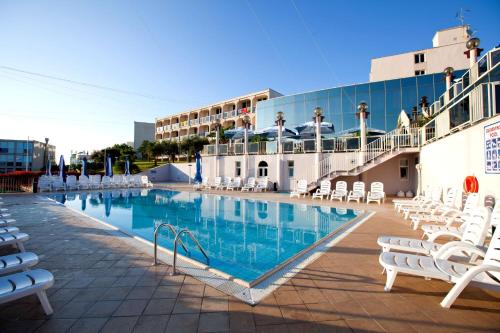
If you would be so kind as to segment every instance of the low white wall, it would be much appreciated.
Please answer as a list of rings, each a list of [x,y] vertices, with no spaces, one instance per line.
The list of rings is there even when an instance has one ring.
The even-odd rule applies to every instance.
[[[189,174],[193,180],[196,172],[196,162],[190,163],[168,163],[162,166],[150,169],[140,173],[143,175],[147,175],[149,179],[153,182],[189,182]]]
[[[482,199],[486,195],[490,194],[500,197],[500,174],[486,174],[485,165],[484,127],[490,124],[500,121],[500,116],[496,116],[462,131],[453,134],[447,137],[422,147],[420,154],[420,160],[422,167],[422,184],[424,189],[427,185],[440,185],[445,188],[454,187],[461,189],[463,188],[463,182],[466,176],[473,175],[479,180],[479,192]]]

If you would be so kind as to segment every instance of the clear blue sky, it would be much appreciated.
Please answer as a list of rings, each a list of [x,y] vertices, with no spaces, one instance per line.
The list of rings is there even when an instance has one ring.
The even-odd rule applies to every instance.
[[[91,150],[133,139],[133,120],[153,122],[157,117],[269,87],[286,94],[368,81],[370,58],[430,47],[434,31],[460,24],[454,15],[462,7],[470,10],[466,15],[466,23],[471,24],[486,50],[499,43],[500,1],[308,1],[304,0],[284,1],[50,1],[0,0],[0,65],[91,83],[153,96],[148,98],[80,86],[0,69],[0,138],[24,138],[28,136],[40,140],[48,136],[61,153],[68,154],[71,149]]]

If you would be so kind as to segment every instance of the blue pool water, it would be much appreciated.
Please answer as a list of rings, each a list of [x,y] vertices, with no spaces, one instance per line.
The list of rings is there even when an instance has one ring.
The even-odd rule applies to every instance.
[[[365,212],[346,209],[246,199],[228,196],[154,189],[148,190],[130,189],[83,193],[54,194],[48,196],[71,208],[79,210],[90,216],[115,226],[121,230],[152,241],[154,226],[167,221],[178,229],[187,228],[196,236],[210,258],[210,266],[249,283],[253,281],[282,264],[300,252],[310,247]],[[159,244],[168,249],[173,249],[173,236],[165,230],[161,234]],[[205,263],[204,257],[197,250],[193,243],[186,237],[184,241],[190,250],[192,258]],[[180,247],[178,253],[186,255]]]

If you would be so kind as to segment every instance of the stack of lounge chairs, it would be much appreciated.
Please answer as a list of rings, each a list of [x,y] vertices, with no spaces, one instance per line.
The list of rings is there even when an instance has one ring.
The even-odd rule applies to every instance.
[[[498,227],[500,223],[500,197],[496,199],[493,207],[489,197],[482,206],[477,193],[469,193],[462,208],[456,206],[459,191],[455,189],[448,189],[441,200],[442,187],[427,188],[425,194],[410,200],[394,200],[394,206],[397,211],[403,214],[405,218],[411,220],[411,226],[415,229],[420,229],[423,233],[422,239],[392,236],[380,236],[377,241],[382,250],[379,261],[387,275],[386,279],[385,290],[389,292],[392,288],[399,273],[447,281],[454,285],[441,303],[442,307],[449,308],[460,295],[464,288],[469,285],[500,291],[500,232]],[[448,241],[443,244],[442,239]]]
[[[15,252],[10,254],[0,256],[0,304],[5,303],[32,295],[36,294],[46,314],[48,315],[52,314],[53,310],[47,297],[46,290],[54,285],[54,277],[49,271],[41,269],[32,269],[39,261],[38,256],[34,253],[25,251],[24,243],[29,239],[29,235],[21,232],[17,227],[10,226],[16,220],[8,218],[10,215],[5,208],[0,214],[0,248],[14,247]]]
[[[58,176],[51,176],[43,175],[39,177],[38,184],[38,192],[49,191],[56,191],[60,190],[65,191],[77,190],[96,189],[126,188],[135,187],[154,187],[146,175],[114,175],[113,177],[105,176],[101,178],[101,174],[87,176],[81,175],[77,180],[77,177],[73,175],[68,175],[65,182]]]
[[[220,190],[230,190],[228,191],[241,190],[242,192],[249,191],[253,191],[257,192],[262,191],[267,191],[269,188],[269,182],[268,177],[261,177],[257,178],[253,177],[249,177],[245,183],[241,177],[235,177],[234,179],[230,177],[215,177],[213,183],[210,183],[210,179],[206,177],[202,177],[202,182],[194,184],[194,189],[197,190],[211,189]]]

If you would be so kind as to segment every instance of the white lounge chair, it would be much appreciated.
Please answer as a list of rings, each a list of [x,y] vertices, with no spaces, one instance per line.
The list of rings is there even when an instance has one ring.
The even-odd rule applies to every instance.
[[[228,187],[231,182],[231,177],[224,177],[218,186],[215,187],[216,190],[222,190]]]
[[[12,245],[16,246],[20,252],[25,252],[24,244],[23,243],[29,239],[29,235],[25,233],[21,233],[17,232],[19,233],[6,233],[0,234],[0,247]]]
[[[66,186],[62,178],[60,177],[53,177],[51,183],[51,185],[52,191],[65,190],[66,190]]]
[[[111,177],[107,176],[103,176],[101,180],[101,188],[105,189],[107,188],[111,188],[112,186],[111,181]]]
[[[379,182],[372,182],[371,185],[370,191],[368,192],[366,200],[366,203],[375,202],[377,202],[380,206],[381,202],[385,202],[385,196],[384,187],[383,183]]]
[[[319,198],[320,198],[322,201],[324,197],[328,197],[331,193],[331,184],[330,180],[322,180],[320,184],[320,188],[317,189],[316,192],[313,193],[312,199]]]
[[[235,189],[237,190],[241,188],[241,177],[236,177],[229,185],[228,187],[227,185],[227,190],[229,190],[234,191]]]
[[[153,183],[149,181],[148,176],[144,175],[142,175],[140,179],[141,179],[141,186],[144,187],[153,187]]]
[[[242,188],[241,191],[247,191],[247,192],[254,189],[256,185],[256,179],[253,177],[249,177],[246,183]]]
[[[255,185],[254,191],[262,191],[266,192],[268,189],[268,177],[259,177],[256,182],[256,187]]]
[[[48,271],[40,269],[35,269],[0,277],[0,304],[6,303],[15,300],[31,295],[36,294],[38,297],[46,314],[49,315],[53,313],[53,310],[47,297],[46,292],[47,289],[53,286],[54,282],[54,276]]]
[[[90,182],[90,187],[93,189],[98,189],[102,188],[101,185],[101,175],[97,174],[98,175],[91,175],[89,176]]]
[[[424,207],[420,210],[413,214],[409,215],[410,219],[412,220],[412,224],[416,223],[418,225],[420,221],[424,220],[427,221],[434,221],[439,220],[443,215],[441,214],[447,214],[451,211],[456,210],[456,198],[458,194],[458,189],[454,188],[450,188],[447,192],[446,196],[442,203],[430,204]]]
[[[290,193],[290,198],[296,197],[300,198],[301,195],[305,197],[309,192],[308,192],[307,188],[308,184],[306,179],[302,179],[298,180],[295,190]]]
[[[9,233],[18,233],[19,231],[20,230],[16,227],[6,226],[0,226],[0,234]]]
[[[486,252],[472,245],[458,242],[449,243],[441,248],[434,257],[395,252],[386,252],[381,254],[379,258],[379,262],[386,270],[387,274],[387,278],[385,286],[385,291],[391,290],[398,273],[402,273],[430,278],[439,279],[455,284],[441,303],[441,307],[449,308],[467,285],[473,285],[498,291],[500,291],[500,229],[496,229]],[[448,259],[455,254],[460,254],[466,251],[474,255],[484,257],[484,260],[477,266],[453,262]]]
[[[393,199],[392,201],[394,205],[395,210],[399,211],[398,207],[402,205],[408,204],[411,205],[418,204],[429,199],[431,199],[431,186],[427,186],[423,193],[425,194],[421,195],[417,195],[410,199]]]
[[[337,181],[336,184],[335,188],[332,192],[330,199],[331,200],[339,200],[341,203],[345,197],[346,198],[348,194],[347,187],[347,182],[343,181]]]
[[[35,253],[29,252],[21,252],[15,254],[0,256],[0,275],[5,275],[17,271],[24,270],[35,265],[39,262],[39,258]]]
[[[389,236],[380,236],[377,241],[378,245],[382,247],[383,252],[396,251],[408,252],[429,255],[435,254],[443,245],[443,244],[417,239]],[[468,222],[459,238],[460,242],[471,244],[475,246],[483,246],[489,227],[492,215],[489,208],[483,207],[478,207],[472,214],[471,220]]]
[[[353,190],[350,191],[347,197],[347,202],[354,201],[358,203],[363,201],[365,197],[365,183],[361,181],[357,181],[353,183]]]
[[[78,181],[78,189],[90,189],[90,182],[89,177],[88,177],[84,175],[80,175]]]
[[[74,190],[78,189],[78,184],[77,179],[75,175],[68,175],[66,179],[66,189],[69,190]]]
[[[438,205],[442,204],[441,198],[442,198],[442,187],[437,187],[432,190],[430,198],[423,201],[418,204],[407,204],[399,206],[398,212],[402,213],[407,219],[410,215],[410,213],[418,212],[423,211],[427,211]]]
[[[38,192],[49,191],[53,190],[52,189],[51,183],[51,179],[47,176],[43,175],[39,177],[38,182]]]

